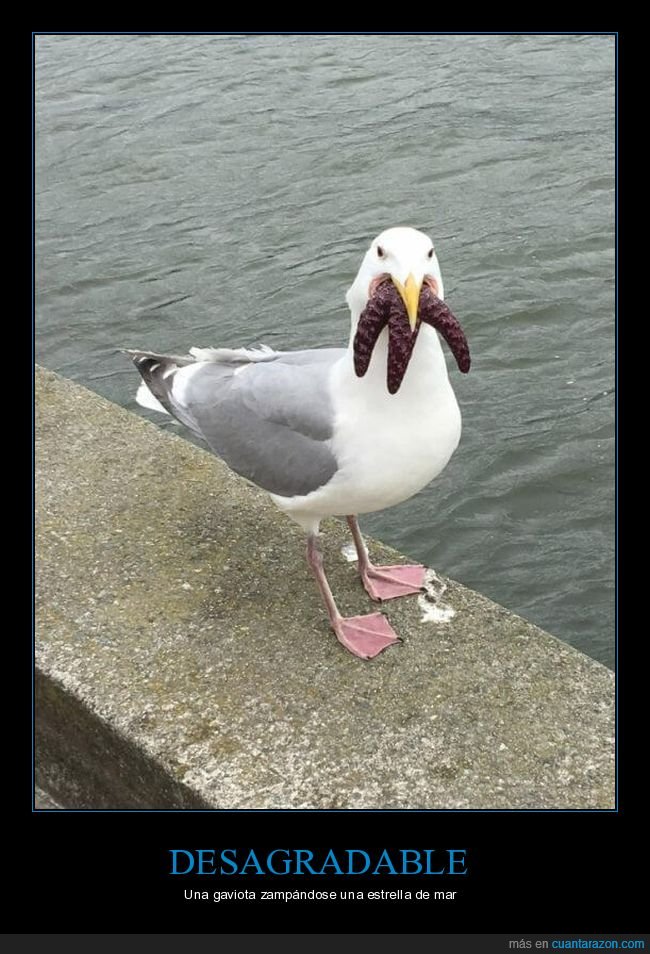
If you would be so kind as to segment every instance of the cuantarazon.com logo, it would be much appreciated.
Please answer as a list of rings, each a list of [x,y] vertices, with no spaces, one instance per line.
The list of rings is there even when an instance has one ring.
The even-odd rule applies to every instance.
[[[559,950],[593,950],[598,949],[621,950],[645,950],[645,940],[641,939],[592,939],[574,938],[572,939],[554,939],[550,940],[550,949]]]
[[[645,939],[624,939],[606,938],[600,939],[592,938],[550,939],[546,938],[540,939],[520,938],[522,939],[513,939],[508,942],[509,949],[514,950],[542,949],[547,950],[594,950],[598,949],[613,950],[645,950],[646,944]]]

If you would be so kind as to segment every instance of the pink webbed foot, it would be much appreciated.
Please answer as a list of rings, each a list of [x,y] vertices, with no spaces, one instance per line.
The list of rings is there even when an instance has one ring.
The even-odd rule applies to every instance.
[[[366,590],[371,597],[376,600],[386,600],[422,592],[424,584],[426,567],[420,565],[397,565],[380,567],[370,566],[361,572],[363,583]]]
[[[385,617],[380,612],[367,615],[345,618],[339,617],[332,625],[338,639],[345,648],[354,655],[363,659],[370,659],[376,656],[388,647],[401,642]]]

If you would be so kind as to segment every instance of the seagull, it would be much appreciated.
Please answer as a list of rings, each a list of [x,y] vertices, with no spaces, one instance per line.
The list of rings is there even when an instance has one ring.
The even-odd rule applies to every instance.
[[[376,566],[370,561],[356,516],[394,506],[417,493],[445,469],[461,438],[461,416],[436,328],[442,331],[462,371],[469,370],[469,352],[463,332],[446,305],[439,262],[431,238],[412,227],[391,227],[372,240],[346,298],[352,318],[348,347],[276,352],[270,348],[191,348],[188,355],[176,356],[126,349],[143,379],[135,399],[142,406],[172,415],[199,437],[233,470],[269,493],[274,503],[306,531],[307,561],[317,583],[334,633],[343,647],[360,659],[370,659],[400,640],[382,612],[344,618],[339,611],[326,576],[318,541],[320,521],[329,516],[346,517],[356,549],[360,578],[371,599],[381,601],[421,592],[426,568],[421,565]],[[448,324],[427,322],[423,303],[427,295]]]

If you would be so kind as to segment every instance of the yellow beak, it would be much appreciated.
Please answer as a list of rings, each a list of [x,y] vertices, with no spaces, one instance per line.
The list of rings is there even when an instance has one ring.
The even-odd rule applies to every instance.
[[[419,300],[420,291],[422,283],[417,281],[411,272],[403,284],[393,276],[391,277],[405,305],[412,333],[416,326]]]

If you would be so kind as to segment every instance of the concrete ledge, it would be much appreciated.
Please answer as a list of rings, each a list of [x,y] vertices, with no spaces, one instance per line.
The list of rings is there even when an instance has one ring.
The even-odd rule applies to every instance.
[[[405,643],[366,664],[343,652],[330,631],[303,556],[303,537],[263,494],[232,474],[216,458],[49,371],[36,370],[37,449],[37,783],[59,806],[83,808],[614,808],[612,672],[478,594],[450,581],[445,598],[457,612],[451,623],[424,623],[415,597],[387,604],[387,614]],[[370,602],[338,550],[348,540],[344,524],[332,520],[324,529],[324,555],[343,613],[368,612]],[[403,558],[383,545],[371,542],[372,555],[395,563]]]
[[[46,793],[36,786],[34,796],[34,808],[38,810],[62,810],[60,805],[59,805]]]

